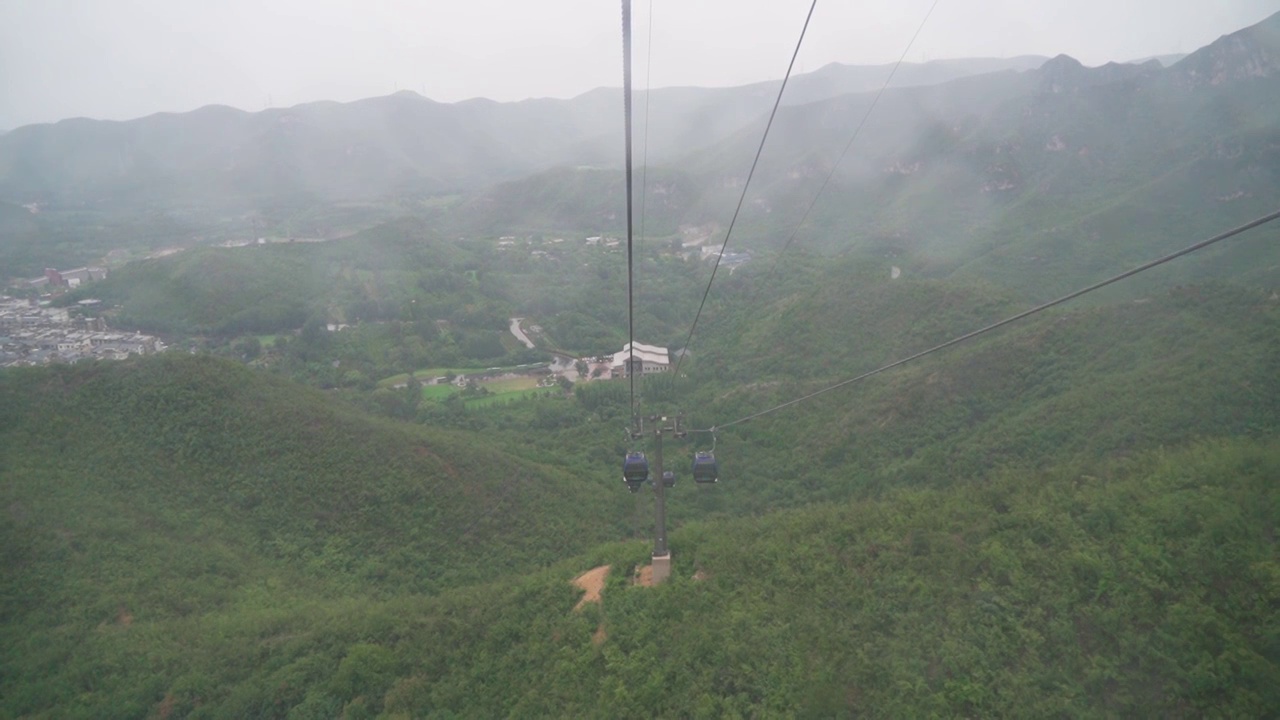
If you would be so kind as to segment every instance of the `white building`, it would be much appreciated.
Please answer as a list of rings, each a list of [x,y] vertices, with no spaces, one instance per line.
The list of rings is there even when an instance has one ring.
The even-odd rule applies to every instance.
[[[644,344],[638,342],[625,344],[623,350],[613,355],[611,365],[611,377],[628,377],[627,366],[628,360],[634,356],[635,365],[640,368],[640,374],[644,375],[669,371],[671,366],[669,354],[666,348]]]

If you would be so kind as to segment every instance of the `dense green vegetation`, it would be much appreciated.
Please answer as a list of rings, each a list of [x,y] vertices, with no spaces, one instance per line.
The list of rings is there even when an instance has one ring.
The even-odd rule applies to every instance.
[[[484,308],[465,318],[475,325],[493,324],[505,328],[503,313],[488,308],[502,298],[488,298],[474,273],[466,277],[465,253],[441,242],[419,222],[406,221],[380,227],[347,242],[257,245],[238,248],[204,248],[128,265],[106,280],[70,294],[64,303],[92,295],[120,307],[115,319],[119,324],[148,331],[181,334],[227,336],[298,330],[309,317],[345,322],[397,319],[412,311],[439,317],[454,317],[467,304],[485,303]],[[443,263],[457,263],[457,271],[433,275],[430,269]],[[423,308],[402,307],[416,298],[425,303]],[[448,293],[447,306],[432,303]],[[486,311],[490,318],[476,317]]]
[[[195,717],[385,717],[543,715],[590,717],[805,715],[1202,715],[1265,716],[1280,706],[1275,528],[1280,516],[1272,483],[1280,469],[1280,447],[1273,441],[1220,443],[1035,473],[1011,471],[944,489],[891,491],[876,500],[821,506],[749,520],[690,524],[672,535],[677,560],[674,581],[659,589],[630,588],[625,576],[646,554],[641,544],[606,546],[543,571],[432,596],[389,591],[393,576],[348,582],[337,557],[322,565],[276,562],[257,539],[228,543],[238,529],[230,518],[189,511],[178,525],[150,512],[158,500],[141,495],[125,506],[64,493],[42,505],[7,497],[5,615],[4,709],[9,713],[53,712],[60,717],[172,715]],[[574,613],[569,577],[600,562],[615,565],[602,605]]]
[[[407,227],[387,228],[364,243],[233,249],[203,259],[227,271],[220,284],[193,279],[201,265],[180,256],[142,266],[157,282],[97,286],[112,303],[182,317],[165,302],[129,305],[159,286],[179,304],[186,287],[206,287],[213,320],[252,305],[303,297],[309,315],[297,333],[205,335],[212,348],[246,362],[177,353],[138,361],[0,372],[0,536],[4,547],[0,642],[16,649],[0,674],[4,713],[61,716],[327,717],[536,714],[602,715],[927,714],[1191,714],[1216,706],[1247,716],[1275,707],[1271,572],[1280,387],[1280,305],[1271,289],[1225,282],[1130,291],[1055,312],[917,364],[717,434],[724,482],[716,488],[689,488],[688,453],[712,442],[705,434],[667,444],[667,461],[681,477],[669,510],[678,579],[660,590],[629,590],[621,576],[646,555],[646,544],[598,545],[648,534],[648,495],[628,496],[615,479],[628,415],[628,383],[602,381],[504,397],[432,396],[414,383],[376,385],[381,372],[464,370],[466,338],[504,336],[507,312],[534,305],[557,343],[622,305],[615,256],[600,248],[565,249],[542,265],[476,245],[435,245]],[[908,277],[889,280],[885,260],[854,251],[833,260],[799,251],[785,267],[748,266],[719,280],[681,377],[651,376],[638,385],[645,413],[683,409],[696,429],[732,421],[1005,316],[1026,302],[995,284]],[[639,265],[652,295],[646,327],[682,329],[698,266],[651,247]],[[569,577],[602,562],[619,567],[603,608],[574,613]],[[393,316],[328,333],[323,324],[376,297]],[[579,260],[589,265],[569,292],[541,284]],[[493,359],[495,365],[527,359],[522,349]],[[284,374],[333,390],[327,394],[292,383]],[[607,640],[590,640],[603,621]]]
[[[369,389],[385,379],[434,367],[498,367],[550,360],[549,349],[583,356],[614,352],[626,341],[626,259],[617,247],[586,246],[582,237],[521,239],[517,247],[498,247],[496,239],[445,242],[422,221],[404,220],[341,241],[198,249],[126,266],[105,280],[66,294],[57,301],[65,306],[90,297],[103,300],[110,325],[160,333],[172,344],[205,350],[272,368],[295,379],[325,388],[343,387]],[[652,342],[673,343],[694,312],[702,266],[682,260],[669,246],[651,244],[638,254],[637,332]],[[545,325],[538,337],[541,351],[526,350],[507,330],[510,316],[529,317]]]
[[[670,505],[678,578],[659,590],[629,589],[623,575],[646,555],[645,544],[593,545],[647,532],[645,495],[631,499],[614,480],[627,411],[626,383],[601,381],[491,409],[425,399],[414,387],[346,395],[376,412],[419,422],[383,420],[275,376],[202,355],[0,373],[4,578],[2,598],[5,712],[74,716],[173,714],[192,717],[564,714],[593,716],[871,713],[888,716],[930,714],[1199,714],[1210,707],[1253,716],[1276,706],[1274,497],[1280,388],[1280,304],[1263,292],[1223,285],[1180,288],[1135,302],[1058,312],[950,355],[720,433],[723,484],[691,489],[683,468],[689,445],[669,443],[668,460],[682,477]],[[754,293],[751,274],[734,277],[711,316],[688,378],[652,377],[640,385],[646,408],[692,407],[695,427],[727,421],[1007,312],[1010,302],[991,288],[875,279],[868,273],[851,288],[789,276],[774,297]],[[602,562],[618,567],[602,607],[574,613],[569,577]],[[1196,442],[1220,436],[1255,436],[1256,441]],[[814,271],[856,278],[839,264]],[[798,368],[791,347],[812,348]]]
[[[620,503],[602,479],[573,478],[558,470],[517,460],[498,448],[475,444],[476,437],[377,419],[288,382],[223,361],[201,356],[167,355],[144,361],[65,369],[10,371],[0,377],[7,416],[21,422],[5,423],[6,493],[34,523],[27,531],[54,537],[64,529],[76,534],[74,559],[90,568],[111,550],[106,539],[137,522],[160,539],[173,532],[188,542],[209,532],[232,544],[234,552],[261,555],[303,574],[315,573],[341,586],[358,585],[375,592],[424,592],[468,578],[481,578],[554,557],[568,547],[606,538],[616,531],[609,518]],[[576,498],[572,509],[543,506],[566,494]],[[131,581],[174,569],[157,566]],[[56,587],[40,589],[60,597]]]

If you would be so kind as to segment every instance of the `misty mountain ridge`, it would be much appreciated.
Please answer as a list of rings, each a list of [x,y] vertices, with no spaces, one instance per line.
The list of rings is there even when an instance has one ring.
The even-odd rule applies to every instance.
[[[1271,210],[1280,190],[1280,149],[1273,140],[1280,131],[1280,84],[1266,63],[1270,33],[1253,28],[1228,36],[1166,69],[1153,60],[1139,65],[1108,64],[1090,68],[1063,54],[1027,72],[976,75],[933,86],[889,89],[880,99],[852,147],[849,134],[874,99],[871,94],[849,94],[779,111],[733,236],[737,249],[776,250],[789,239],[823,251],[875,250],[892,253],[907,271],[941,277],[955,274],[995,281],[1040,299],[1169,250],[1172,238],[1207,236]],[[624,208],[620,173],[564,168],[493,186],[441,216],[463,234],[551,232],[616,227]],[[753,125],[670,166],[649,170],[645,232],[662,237],[684,228],[717,227],[733,211],[759,140],[759,127]],[[1264,247],[1244,245],[1225,255],[1208,252],[1201,263],[1166,270],[1166,276],[1192,282],[1199,274],[1230,273],[1244,281],[1275,279],[1275,264]],[[1222,68],[1217,82],[1195,82],[1205,61]]]
[[[1035,73],[1041,78],[1040,91],[1057,93],[1065,91],[1075,91],[1083,88],[1154,76],[1165,69],[1157,60],[1149,60],[1141,64],[1124,64],[1112,62],[1093,68],[1087,67],[1071,56],[1063,54],[1046,61]]]
[[[1164,67],[1168,67],[1172,65],[1186,57],[1188,53],[1171,53],[1137,58],[1126,61],[1124,64],[1140,65],[1153,60],[1158,62]]]
[[[1194,85],[1218,85],[1255,78],[1273,77],[1280,73],[1280,12],[1254,25],[1224,36],[1213,43],[1190,54],[1172,67],[1187,83]]]
[[[251,113],[220,105],[121,122],[78,119],[19,128],[0,137],[0,201],[42,208],[34,226],[14,235],[3,259],[27,273],[64,258],[41,246],[48,234],[93,235],[102,252],[145,235],[151,247],[272,228],[281,233],[333,238],[405,214],[421,214],[458,233],[618,231],[622,226],[620,89],[599,88],[569,100],[537,98],[507,104],[479,98],[446,105],[408,91],[347,103],[326,101]],[[1230,34],[1174,63],[1108,64],[1090,68],[1069,57],[952,60],[902,65],[835,175],[830,197],[815,208],[810,234],[867,222],[874,232],[914,235],[941,229],[930,243],[937,247],[995,222],[993,212],[1024,199],[1073,187],[1081,193],[1145,184],[1173,152],[1184,165],[1206,154],[1233,153],[1245,165],[1210,177],[1215,197],[1265,197],[1265,181],[1266,133],[1276,115],[1251,83],[1273,83],[1279,55],[1280,15]],[[648,231],[660,235],[721,222],[742,183],[776,90],[777,81],[730,88],[666,88],[652,91],[652,128],[636,127],[636,137],[648,137],[649,175],[671,181],[654,192]],[[866,112],[893,66],[830,66],[792,78],[763,157],[740,233],[745,241],[788,232],[838,159],[854,124]],[[1239,151],[1212,150],[1214,142],[1226,142]],[[141,212],[150,217],[140,233],[134,228]]]
[[[160,113],[130,121],[103,121],[78,118],[19,128],[0,138],[0,198],[17,202],[63,203],[202,204],[253,207],[255,199],[270,197],[297,202],[371,199],[399,193],[437,194],[465,191],[559,165],[618,165],[620,89],[602,87],[568,100],[534,99],[505,103],[478,98],[447,105],[408,91],[346,103],[323,101],[253,112],[213,104],[187,113]],[[727,88],[666,88],[637,94],[637,106],[649,102],[661,111],[648,133],[650,162],[670,162],[731,135],[767,112],[778,81]],[[791,80],[784,103],[793,105],[881,88],[893,66],[848,66],[833,64]],[[894,77],[895,87],[935,84],[978,73],[1031,69],[1044,59],[1030,56],[1008,59],[942,60],[901,66]]]

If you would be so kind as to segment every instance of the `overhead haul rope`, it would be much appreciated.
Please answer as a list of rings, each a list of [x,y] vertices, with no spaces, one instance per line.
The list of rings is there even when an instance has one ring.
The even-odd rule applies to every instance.
[[[854,377],[739,419],[703,430],[690,431],[715,433],[722,429],[754,419],[800,403],[913,361],[1061,304],[1222,241],[1280,218],[1280,209],[1222,233],[1136,267],[1112,277],[1014,315],[1005,319],[965,334],[915,354]]]
[[[634,422],[635,414],[634,331],[634,312],[633,289],[634,279],[633,256],[632,119],[631,79],[631,0],[622,0],[623,63],[625,130],[625,147],[626,231],[628,288],[628,355],[627,375],[630,379],[630,410]]]
[[[831,169],[815,194],[812,200],[774,260],[767,277],[772,276],[782,257],[795,239],[799,231],[806,221],[840,165],[852,146],[898,70],[938,4],[939,0],[934,0],[882,85],[875,95]]]
[[[717,271],[737,220],[777,111],[811,19],[817,0],[813,0],[802,29],[765,128],[764,133],[747,177],[740,197],[730,222],[698,309],[683,347],[673,372],[678,375],[680,365],[685,357],[697,324],[704,307]]]
[[[640,239],[642,243],[646,236],[645,231],[647,196],[647,156],[649,137],[651,86],[652,32],[652,0],[649,0],[648,7],[647,47],[646,52],[646,75],[644,121],[642,160],[641,200],[640,217]]]

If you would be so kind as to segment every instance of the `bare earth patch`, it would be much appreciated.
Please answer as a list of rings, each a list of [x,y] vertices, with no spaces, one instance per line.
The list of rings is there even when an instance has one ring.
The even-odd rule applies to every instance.
[[[653,587],[653,576],[652,565],[646,565],[638,568],[634,578],[634,584],[643,587]]]
[[[573,609],[577,610],[590,602],[600,602],[605,580],[610,570],[610,565],[602,565],[584,573],[573,580],[572,584],[584,590],[585,594]]]

